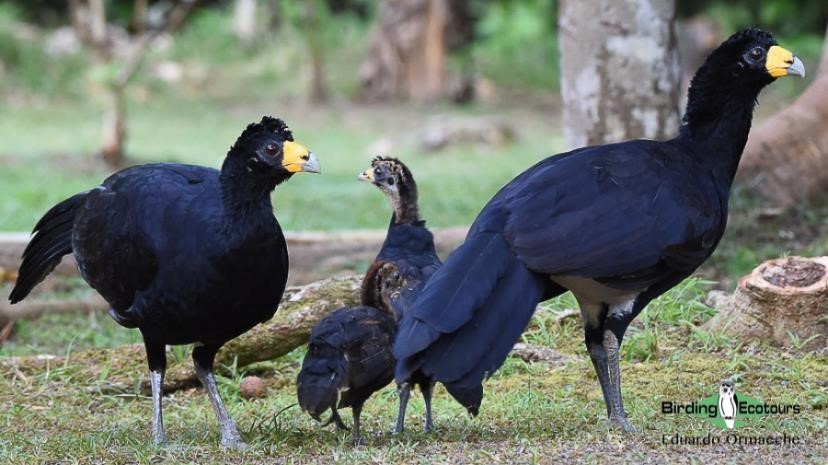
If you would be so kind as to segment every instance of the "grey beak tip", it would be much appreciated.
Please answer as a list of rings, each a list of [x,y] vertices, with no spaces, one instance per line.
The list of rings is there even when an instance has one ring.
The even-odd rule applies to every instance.
[[[794,56],[792,65],[788,69],[788,73],[791,75],[795,75],[804,78],[806,75],[806,71],[803,63],[798,57]]]

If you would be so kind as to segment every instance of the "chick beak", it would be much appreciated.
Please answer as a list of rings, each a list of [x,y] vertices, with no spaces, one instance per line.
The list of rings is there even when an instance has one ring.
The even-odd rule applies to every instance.
[[[372,169],[367,169],[359,174],[358,176],[358,180],[373,183],[374,179],[374,174]]]
[[[291,141],[286,141],[283,145],[283,155],[282,166],[288,171],[292,173],[302,172],[317,173],[321,173],[321,166],[316,156],[306,147],[298,143]]]
[[[773,45],[768,51],[766,61],[766,68],[768,72],[772,77],[777,78],[785,76],[796,76],[805,77],[805,67],[801,60],[795,56],[789,50],[777,45]]]

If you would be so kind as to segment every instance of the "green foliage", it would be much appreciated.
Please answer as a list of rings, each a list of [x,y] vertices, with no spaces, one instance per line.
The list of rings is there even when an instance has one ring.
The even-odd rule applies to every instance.
[[[557,0],[531,0],[522,2],[504,1],[487,2],[481,13],[476,29],[477,40],[472,44],[472,54],[483,75],[501,85],[516,87],[531,87],[555,91],[558,87],[559,77],[559,54],[555,32],[557,17]]]

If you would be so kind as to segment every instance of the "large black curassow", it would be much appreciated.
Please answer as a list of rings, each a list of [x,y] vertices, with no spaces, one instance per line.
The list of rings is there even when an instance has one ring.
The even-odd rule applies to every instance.
[[[419,216],[417,186],[413,176],[407,166],[398,159],[387,157],[376,157],[372,162],[371,167],[359,174],[358,179],[374,184],[387,196],[391,204],[393,211],[386,238],[375,261],[391,261],[398,266],[406,284],[400,291],[400,297],[396,303],[397,319],[401,319],[404,313],[410,308],[426,282],[441,264],[440,260],[436,253],[433,236]],[[405,415],[412,385],[418,385],[423,394],[426,408],[425,431],[433,430],[431,402],[434,384],[434,380],[420,371],[414,371],[406,379],[398,380],[398,392],[400,400],[399,410],[394,432],[399,433],[403,431]]]
[[[667,141],[638,140],[579,149],[543,160],[513,179],[492,198],[474,221],[466,240],[430,279],[412,308],[402,319],[393,351],[398,360],[396,375],[398,382],[418,369],[451,388],[480,393],[464,406],[477,409],[482,399],[481,381],[500,366],[529,321],[538,302],[570,290],[578,300],[585,329],[585,342],[602,388],[610,423],[625,430],[631,430],[623,407],[620,387],[619,348],[627,326],[649,302],[685,279],[712,254],[725,229],[729,192],[748,134],[756,98],[763,87],[784,75],[805,75],[802,62],[776,43],[770,34],[752,28],[733,35],[712,52],[692,80],[685,116],[678,137]]]
[[[9,298],[13,304],[21,300],[57,265],[63,255],[73,253],[83,278],[111,304],[110,317],[123,326],[141,330],[150,367],[154,412],[152,427],[155,443],[164,443],[161,401],[163,379],[166,366],[165,345],[195,343],[192,355],[198,377],[207,391],[220,425],[222,446],[232,448],[245,446],[219,395],[213,372],[214,355],[224,343],[274,316],[286,284],[289,263],[285,239],[274,215],[270,195],[276,186],[298,172],[320,172],[317,158],[294,140],[291,132],[281,120],[265,116],[260,123],[249,124],[229,151],[220,170],[192,165],[164,163],[131,167],[115,173],[96,188],[71,197],[50,209],[34,228],[34,236],[24,252],[19,278]]]
[[[331,410],[331,417],[325,424],[335,423],[338,428],[347,429],[339,416],[337,409],[351,407],[353,416],[353,437],[355,444],[360,441],[360,416],[363,405],[372,394],[386,386],[393,380],[395,363],[392,352],[393,339],[398,327],[392,301],[396,299],[403,284],[397,266],[389,262],[375,262],[367,272],[362,284],[360,306],[337,309],[323,319],[314,327],[308,342],[308,350],[297,378],[297,394],[300,407],[318,421],[326,410]]]

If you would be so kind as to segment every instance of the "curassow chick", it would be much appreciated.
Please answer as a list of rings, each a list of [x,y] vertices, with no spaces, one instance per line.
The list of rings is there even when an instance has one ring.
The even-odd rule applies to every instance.
[[[429,278],[442,263],[436,253],[433,236],[419,216],[417,185],[409,168],[401,161],[395,158],[378,156],[373,160],[370,168],[359,174],[358,179],[374,184],[389,198],[393,211],[386,238],[375,261],[390,261],[396,264],[405,279],[406,286],[401,291],[395,306],[399,321],[410,307]],[[412,385],[419,386],[424,398],[426,410],[425,431],[433,430],[433,422],[431,404],[434,382],[432,378],[419,371],[414,371],[405,379],[397,379],[400,402],[394,433],[403,432],[405,415]],[[465,393],[455,389],[448,392],[462,403]]]
[[[356,444],[360,442],[360,416],[363,405],[372,394],[392,382],[395,362],[391,350],[397,326],[392,303],[404,283],[395,264],[387,262],[376,262],[368,271],[362,285],[361,298],[363,305],[337,309],[323,319],[314,327],[308,342],[308,350],[297,378],[297,396],[300,407],[318,421],[325,411],[331,410],[331,416],[324,426],[334,422],[339,429],[347,429],[339,415],[337,409],[351,407],[353,416],[353,439]]]
[[[757,96],[765,86],[786,75],[804,76],[804,64],[765,32],[752,29],[734,34],[712,52],[692,79],[684,120],[677,137],[667,141],[639,140],[581,148],[540,161],[507,183],[481,210],[463,243],[428,281],[411,310],[404,313],[395,343],[398,382],[420,371],[452,388],[476,393],[463,406],[477,409],[482,399],[482,381],[500,367],[530,320],[538,302],[569,291],[576,296],[584,323],[584,341],[603,392],[610,425],[632,431],[622,402],[619,351],[626,328],[647,304],[689,276],[712,254],[724,233],[730,188],[748,136]]]
[[[221,170],[193,165],[161,163],[131,167],[115,173],[96,188],[70,197],[49,210],[34,228],[34,236],[24,252],[19,278],[9,298],[13,304],[21,300],[56,267],[63,255],[73,253],[82,277],[111,305],[110,316],[122,326],[141,330],[149,365],[154,411],[152,429],[155,444],[165,443],[161,404],[163,380],[166,366],[165,345],[195,344],[192,355],[197,375],[208,394],[220,426],[221,445],[231,449],[245,446],[221,399],[213,372],[214,357],[222,344],[273,316],[281,300],[288,273],[288,255],[284,236],[274,215],[270,196],[275,187],[299,172],[320,172],[316,157],[294,140],[292,133],[280,119],[265,117],[245,129],[225,157]]]

